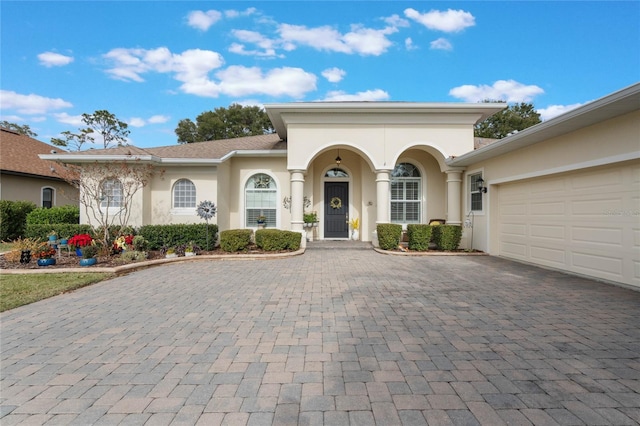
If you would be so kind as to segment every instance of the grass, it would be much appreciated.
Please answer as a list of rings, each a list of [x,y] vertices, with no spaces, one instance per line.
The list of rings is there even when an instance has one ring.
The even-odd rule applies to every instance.
[[[0,312],[28,304],[70,291],[104,280],[113,276],[113,274],[105,273],[56,273],[52,274],[0,275]]]

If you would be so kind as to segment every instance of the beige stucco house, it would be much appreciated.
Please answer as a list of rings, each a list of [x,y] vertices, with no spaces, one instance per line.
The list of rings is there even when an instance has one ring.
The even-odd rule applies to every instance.
[[[78,205],[78,189],[66,182],[70,177],[59,164],[39,158],[39,154],[48,154],[52,151],[58,151],[64,153],[65,151],[27,136],[5,128],[0,128],[0,199],[14,201],[31,201],[39,207],[50,207],[68,205]]]
[[[131,147],[40,156],[45,159],[79,164],[100,161],[136,161],[163,170],[135,197],[130,225],[202,222],[196,213],[196,205],[203,200],[214,201],[219,208],[215,221],[220,229],[257,228],[256,216],[267,216],[267,226],[298,231],[316,239],[347,239],[350,235],[348,219],[360,218],[360,240],[376,242],[376,223],[427,223],[432,219],[445,219],[447,223],[464,226],[463,245],[498,255],[633,286],[640,286],[640,84],[636,84],[548,121],[478,149],[474,149],[473,126],[504,107],[498,104],[359,102],[270,104],[265,107],[277,133],[267,135],[146,149]],[[320,219],[318,228],[303,228],[303,214],[315,211]],[[108,193],[117,198],[116,180],[106,183]]]

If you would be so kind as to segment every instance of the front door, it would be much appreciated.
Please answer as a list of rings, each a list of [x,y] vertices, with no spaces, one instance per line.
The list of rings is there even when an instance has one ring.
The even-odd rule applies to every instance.
[[[324,195],[325,199],[324,226],[324,238],[349,238],[348,214],[349,198],[348,200],[349,190],[349,182],[325,182],[325,188]]]

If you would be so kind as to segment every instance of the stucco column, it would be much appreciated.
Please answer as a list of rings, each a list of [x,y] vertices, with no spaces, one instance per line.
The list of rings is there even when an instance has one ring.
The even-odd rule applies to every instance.
[[[377,170],[376,175],[377,208],[376,224],[381,223],[390,223],[390,202],[389,198],[390,194],[390,170]]]
[[[304,170],[294,170],[290,172],[291,196],[291,227],[292,231],[303,232],[304,197]]]
[[[461,177],[463,170],[455,169],[445,170],[447,177],[447,224],[456,225],[462,225],[461,217],[462,179]]]

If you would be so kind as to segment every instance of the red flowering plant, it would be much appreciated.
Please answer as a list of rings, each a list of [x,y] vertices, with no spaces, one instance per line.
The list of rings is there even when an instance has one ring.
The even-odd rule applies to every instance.
[[[119,237],[114,241],[113,246],[113,250],[118,253],[124,250],[128,250],[132,248],[133,246],[133,242],[134,236],[132,235],[124,235]]]
[[[80,248],[92,244],[93,240],[93,238],[88,234],[77,234],[68,240],[68,244],[75,248]]]

